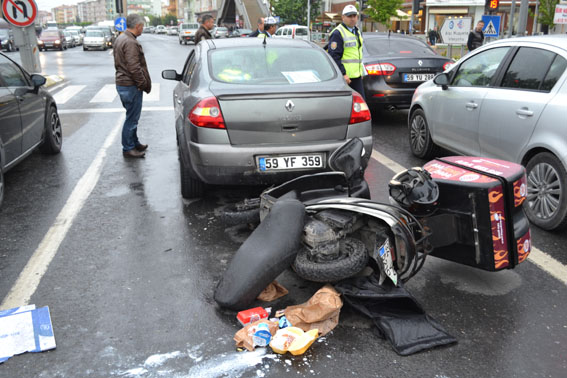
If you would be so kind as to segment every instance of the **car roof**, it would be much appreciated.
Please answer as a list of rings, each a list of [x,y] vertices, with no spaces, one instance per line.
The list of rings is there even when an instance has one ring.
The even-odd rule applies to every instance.
[[[395,33],[373,32],[365,32],[362,34],[364,39],[388,39],[386,38],[395,39],[416,40],[422,41],[419,38],[409,35]]]
[[[521,43],[537,43],[544,44],[556,47],[567,50],[567,35],[558,34],[556,35],[528,36],[524,37],[517,37],[506,39],[498,40],[490,43],[490,45],[498,45],[502,44],[504,45],[512,43],[512,44]]]
[[[214,48],[240,47],[251,46],[257,46],[263,44],[263,38],[242,38],[238,39],[226,39],[206,40]],[[304,40],[299,39],[283,38],[266,38],[266,45],[285,47],[295,47],[314,48],[316,45]]]

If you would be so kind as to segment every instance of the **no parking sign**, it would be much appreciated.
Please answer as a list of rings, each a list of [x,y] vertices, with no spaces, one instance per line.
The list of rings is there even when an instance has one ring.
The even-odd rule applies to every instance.
[[[15,26],[21,27],[25,27],[33,24],[37,15],[37,6],[34,0],[4,0],[2,6],[2,10],[5,17],[8,22]]]

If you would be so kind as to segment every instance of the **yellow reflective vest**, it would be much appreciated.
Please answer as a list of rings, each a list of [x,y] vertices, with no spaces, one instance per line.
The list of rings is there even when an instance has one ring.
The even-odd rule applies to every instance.
[[[362,55],[363,57],[362,46],[363,41],[362,34],[358,37],[341,24],[340,23],[331,33],[331,34],[336,30],[338,30],[343,40],[344,45],[344,49],[341,61],[349,78],[358,78],[364,75],[363,74]]]

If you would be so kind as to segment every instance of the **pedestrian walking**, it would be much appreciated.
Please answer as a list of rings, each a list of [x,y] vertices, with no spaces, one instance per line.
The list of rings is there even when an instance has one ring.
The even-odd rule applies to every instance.
[[[469,50],[470,51],[471,51],[481,46],[482,46],[484,40],[484,36],[483,29],[485,24],[482,20],[477,23],[477,24],[474,30],[469,33],[468,37],[467,46]]]
[[[127,16],[126,22],[127,30],[116,39],[113,52],[115,68],[115,80],[117,91],[119,95],[123,106],[126,110],[126,117],[122,131],[122,138],[123,156],[130,158],[141,158],[145,156],[145,151],[149,146],[139,142],[137,134],[137,127],[142,108],[143,92],[150,93],[151,89],[151,79],[148,70],[142,47],[137,40],[137,37],[142,34],[144,26],[144,19],[139,14],[131,14]]]
[[[364,98],[365,97],[363,83],[362,84],[363,68],[362,60],[363,54],[362,50],[363,42],[363,38],[356,25],[358,21],[358,10],[352,5],[348,5],[344,7],[342,14],[342,23],[333,30],[329,38],[328,52],[335,62],[341,71],[347,84]]]
[[[203,40],[209,39],[213,38],[210,32],[214,27],[214,21],[215,21],[212,15],[208,14],[207,14],[202,17],[201,25],[195,34],[195,44],[197,44]]]
[[[249,37],[256,37],[261,33],[264,31],[264,18],[259,18],[257,24],[257,30],[256,30],[249,35]]]
[[[440,40],[440,36],[437,30],[437,27],[435,27],[429,31],[428,34],[428,38],[431,46],[435,46],[437,41]]]

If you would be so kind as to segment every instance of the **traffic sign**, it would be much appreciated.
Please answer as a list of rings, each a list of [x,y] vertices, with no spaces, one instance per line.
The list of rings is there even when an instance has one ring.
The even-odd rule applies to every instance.
[[[125,31],[127,27],[126,23],[126,19],[123,17],[119,17],[115,19],[114,25],[116,30],[121,32]]]
[[[8,22],[15,26],[21,27],[25,27],[33,24],[38,12],[37,10],[37,6],[34,0],[4,0],[2,7],[3,12],[5,17]]]
[[[471,30],[472,18],[468,17],[463,18],[445,19],[440,32],[443,42],[447,44],[466,44],[468,39],[468,35]]]
[[[557,4],[555,8],[554,19],[554,24],[566,24],[567,22],[567,5]]]
[[[501,16],[482,15],[482,21],[484,21],[485,27],[484,25],[483,32],[486,37],[497,37],[499,36],[501,20]]]

